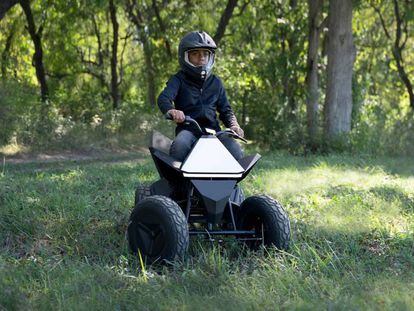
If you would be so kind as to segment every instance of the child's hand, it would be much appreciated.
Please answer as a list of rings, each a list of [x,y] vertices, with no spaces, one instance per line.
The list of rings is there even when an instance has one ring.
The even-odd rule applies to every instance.
[[[236,134],[242,138],[244,138],[244,133],[243,128],[242,130],[239,126],[235,125],[237,126],[233,126],[229,129],[233,130]]]
[[[172,109],[167,112],[169,114],[170,114],[174,122],[175,121],[176,123],[180,123],[184,122],[185,118],[183,111],[174,109]]]

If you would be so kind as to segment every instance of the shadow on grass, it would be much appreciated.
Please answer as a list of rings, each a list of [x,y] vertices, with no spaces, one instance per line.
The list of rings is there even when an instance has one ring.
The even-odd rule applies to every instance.
[[[295,235],[290,253],[304,260],[306,265],[311,265],[316,259],[323,267],[327,266],[327,271],[341,267],[342,273],[355,272],[359,272],[374,275],[377,273],[389,272],[395,275],[405,274],[408,270],[414,272],[414,236],[408,234],[392,236],[384,230],[374,229],[360,232],[354,231],[352,227],[347,231],[342,231],[316,227],[303,222],[297,222],[292,229]],[[336,268],[328,264],[331,260],[339,262]]]
[[[370,189],[369,191],[377,196],[390,203],[397,200],[401,202],[403,206],[404,211],[408,213],[414,213],[414,197],[409,195],[401,190],[401,189],[394,187],[385,186],[381,186],[379,187],[375,187]]]
[[[263,155],[263,159],[259,161],[258,168],[265,169],[292,169],[301,171],[315,168],[320,166],[346,170],[364,170],[368,172],[375,172],[375,170],[381,170],[388,174],[397,175],[404,177],[410,177],[414,176],[414,158],[404,157],[373,157],[358,155],[354,156],[350,155],[333,154],[326,156],[315,155],[307,156],[294,156],[279,152],[269,152]],[[99,164],[140,161],[148,160],[151,163],[150,156],[142,153],[129,153],[124,155],[109,156],[107,155],[95,158],[74,160],[40,161],[35,161],[27,163],[6,163],[5,170],[14,173],[23,173],[33,171],[60,171],[76,167],[84,167],[94,163]]]
[[[142,154],[136,153],[138,154],[131,154],[120,156],[107,156],[99,158],[83,159],[74,160],[74,159],[69,160],[49,161],[35,161],[27,163],[6,163],[4,169],[6,173],[19,173],[17,174],[23,173],[42,172],[55,173],[59,173],[64,172],[68,170],[80,167],[86,167],[91,165],[110,164],[116,164],[124,162],[137,163],[145,163],[148,157]]]

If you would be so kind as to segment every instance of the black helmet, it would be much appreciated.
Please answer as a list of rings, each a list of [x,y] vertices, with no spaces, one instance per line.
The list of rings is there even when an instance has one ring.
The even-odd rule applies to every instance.
[[[190,75],[196,79],[203,81],[207,79],[210,75],[214,64],[215,50],[217,47],[213,39],[206,32],[202,31],[195,31],[188,33],[182,38],[180,42],[178,51],[179,63],[182,70]],[[188,52],[192,50],[208,50],[208,59],[206,63],[201,65],[196,66],[189,61],[189,56]]]

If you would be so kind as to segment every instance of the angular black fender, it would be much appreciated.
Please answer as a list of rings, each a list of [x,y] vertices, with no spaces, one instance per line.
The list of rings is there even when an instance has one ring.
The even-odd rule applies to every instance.
[[[225,208],[234,189],[236,184],[236,180],[191,180],[191,182],[202,199],[205,207],[207,210],[207,221],[210,223],[219,223],[222,219]]]

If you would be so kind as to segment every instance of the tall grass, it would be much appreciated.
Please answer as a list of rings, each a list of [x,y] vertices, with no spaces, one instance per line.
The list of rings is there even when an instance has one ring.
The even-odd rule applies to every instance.
[[[188,256],[185,261],[168,267],[143,266],[139,258],[129,254],[124,237],[125,230],[133,200],[133,191],[137,181],[148,182],[157,178],[155,168],[148,158],[109,159],[100,161],[76,162],[33,163],[14,165],[6,164],[0,180],[0,309],[57,309],[62,310],[111,309],[207,309],[340,309],[413,309],[414,300],[414,160],[409,158],[381,158],[338,156],[294,157],[282,154],[267,154],[259,165],[243,183],[246,194],[267,193],[281,201],[290,215],[293,233],[291,249],[286,253],[278,253],[271,249],[263,249],[256,253],[252,253],[231,240],[226,240],[223,245],[213,244],[197,239],[192,240]]]

